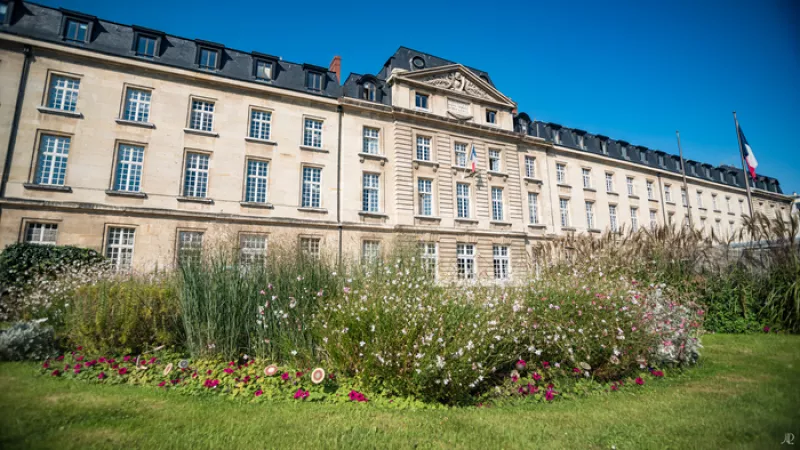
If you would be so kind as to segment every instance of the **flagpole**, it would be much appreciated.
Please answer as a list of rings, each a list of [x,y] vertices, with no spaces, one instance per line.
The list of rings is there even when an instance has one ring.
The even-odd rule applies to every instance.
[[[690,204],[690,195],[689,195],[687,179],[685,172],[685,165],[680,138],[679,130],[676,130],[677,143],[678,145],[680,158],[682,179],[683,179],[683,189],[686,195],[686,202],[687,214],[689,218],[689,224],[692,229],[694,228],[693,223]]]
[[[739,146],[741,160],[748,202],[750,213],[750,217],[753,218],[753,205],[752,201],[750,183],[749,172],[746,165],[745,161],[741,136],[738,120],[736,115],[736,111],[733,111],[733,115],[736,129],[737,138]]]

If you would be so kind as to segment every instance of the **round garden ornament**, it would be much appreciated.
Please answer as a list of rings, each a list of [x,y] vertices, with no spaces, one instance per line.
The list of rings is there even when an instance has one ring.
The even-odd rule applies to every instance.
[[[320,368],[316,368],[312,371],[311,376],[311,381],[315,384],[319,384],[323,382],[325,378],[325,373],[324,369]]]
[[[168,363],[163,372],[163,375],[167,375],[171,372],[173,368],[173,364],[172,363]]]
[[[273,376],[278,372],[278,368],[275,364],[267,366],[264,370],[264,372],[265,376],[269,377]]]

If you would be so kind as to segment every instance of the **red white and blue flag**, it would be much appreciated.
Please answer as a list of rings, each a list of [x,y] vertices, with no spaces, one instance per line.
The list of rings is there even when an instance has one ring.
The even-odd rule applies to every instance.
[[[477,168],[477,162],[478,162],[476,149],[474,144],[473,143],[470,156],[471,164],[471,170],[473,173],[476,172]]]
[[[758,163],[752,149],[746,139],[741,127],[739,127],[739,134],[742,146],[742,149],[741,149],[744,160],[751,177],[754,181],[756,178],[756,170]]]

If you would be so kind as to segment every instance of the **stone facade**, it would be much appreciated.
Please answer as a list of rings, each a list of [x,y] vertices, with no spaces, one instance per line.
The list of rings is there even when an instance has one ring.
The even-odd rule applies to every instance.
[[[565,233],[598,233],[605,229],[685,222],[687,209],[681,202],[681,173],[642,162],[666,154],[641,149],[641,161],[608,154],[605,142],[613,142],[555,125],[530,122],[490,81],[488,74],[402,47],[377,76],[352,75],[340,86],[338,58],[330,69],[294,64],[253,53],[256,80],[225,75],[230,65],[211,70],[170,62],[167,51],[150,59],[91,47],[101,41],[97,29],[123,33],[104,21],[81,46],[29,33],[20,7],[0,30],[0,170],[4,170],[0,202],[0,247],[22,240],[92,247],[112,256],[119,265],[143,270],[173,265],[180,248],[232,240],[258,253],[263,246],[288,243],[330,255],[357,257],[388,247],[398,238],[428,243],[441,277],[511,278],[528,270],[530,244]],[[737,186],[735,168],[713,168],[720,178],[689,176],[688,199],[694,225],[722,235],[730,233],[748,211],[743,183]],[[791,198],[781,194],[777,180],[763,178],[763,187],[752,192],[755,209],[788,218]],[[69,33],[68,18],[99,25],[98,19],[25,4],[63,26],[51,33]],[[66,172],[60,177],[47,158],[67,141]],[[179,48],[188,41],[133,27],[134,49],[142,32]],[[244,54],[197,41],[199,62],[208,56],[199,50],[208,47],[235,62]],[[259,82],[257,61],[268,61],[285,73]],[[147,116],[132,114],[131,97],[146,95]],[[77,80],[80,86],[70,95],[56,81]],[[602,152],[589,152],[583,136],[602,145]],[[73,108],[54,94],[78,96]],[[280,77],[301,76],[300,88]],[[312,74],[321,74],[320,87]]]

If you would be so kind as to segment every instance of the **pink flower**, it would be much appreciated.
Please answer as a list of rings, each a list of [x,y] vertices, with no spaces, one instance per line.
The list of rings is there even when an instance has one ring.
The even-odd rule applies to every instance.
[[[104,363],[106,362],[106,358],[104,357],[100,357],[98,360],[99,363]]]
[[[542,365],[543,365],[544,368],[549,368],[550,364],[548,361],[543,361]]]
[[[123,357],[123,362],[126,362],[130,361],[131,357],[130,355],[127,355]]]
[[[512,375],[511,378],[512,382],[515,383],[519,380],[519,377],[516,375]]]
[[[613,391],[617,391],[618,389],[618,385],[614,384],[612,384],[610,388],[612,392]]]
[[[664,372],[659,370],[654,370],[650,373],[655,377],[662,377],[664,376]]]
[[[344,287],[343,290],[345,294],[349,294],[351,290],[351,288],[349,287]]]
[[[78,351],[82,351],[83,349],[83,347],[81,346],[79,346],[75,349]]]
[[[546,391],[545,395],[545,399],[548,401],[552,401],[554,398],[554,392],[552,388],[550,388]]]
[[[99,373],[97,378],[101,380],[105,379],[106,377],[105,373],[103,372],[101,372]]]
[[[281,379],[285,381],[287,381],[288,380],[290,376],[289,376],[288,372],[284,372],[281,376]]]
[[[223,370],[224,372],[228,374],[232,374],[233,373],[233,369],[227,368]]]
[[[536,381],[540,381],[542,378],[543,377],[539,374],[535,372],[533,374],[533,379]]]
[[[204,387],[211,388],[216,388],[219,384],[219,380],[215,379],[214,380],[208,379],[204,382]]]
[[[516,368],[519,370],[522,370],[526,368],[526,361],[525,361],[521,359],[519,360],[518,360],[516,364]]]
[[[264,291],[263,289],[259,291],[259,294],[262,295],[266,295],[265,289]]]
[[[42,365],[42,366],[44,369],[48,369],[50,366],[48,361],[45,361]]]
[[[56,359],[56,361],[62,361],[64,359],[64,355],[59,355]]]
[[[56,377],[60,376],[61,372],[57,369],[55,370],[51,373],[51,376],[56,376]]]
[[[157,360],[157,358],[156,357],[152,357],[148,362],[148,364],[154,364]]]
[[[158,387],[164,387],[166,385],[166,381],[161,381],[158,385]]]
[[[309,391],[305,391],[301,388],[302,389],[298,389],[296,393],[294,395],[294,399],[306,399],[309,395]]]
[[[572,369],[573,373],[579,374],[581,371],[578,367]]]
[[[128,369],[124,367],[118,370],[119,375],[125,375],[128,371]]]
[[[256,397],[258,397],[262,395],[263,393],[264,392],[260,389],[258,390],[254,393],[255,398]]]
[[[642,385],[644,384],[644,380],[640,377],[638,377],[635,379],[635,383],[638,385]]]
[[[237,364],[233,361],[232,361],[228,363],[228,366],[231,367],[236,365]]]
[[[74,373],[77,374],[78,374],[82,371],[79,369],[74,369]]]
[[[84,357],[83,355],[79,356],[74,359],[77,361],[83,361]]]
[[[769,333],[771,329],[770,328],[769,326],[764,326],[763,330],[765,333]]]
[[[349,394],[349,398],[351,401],[360,402],[366,402],[368,401],[364,394],[354,390],[350,390],[352,391]]]
[[[299,378],[301,378],[303,374],[303,372],[299,371],[296,372],[296,377]]]

